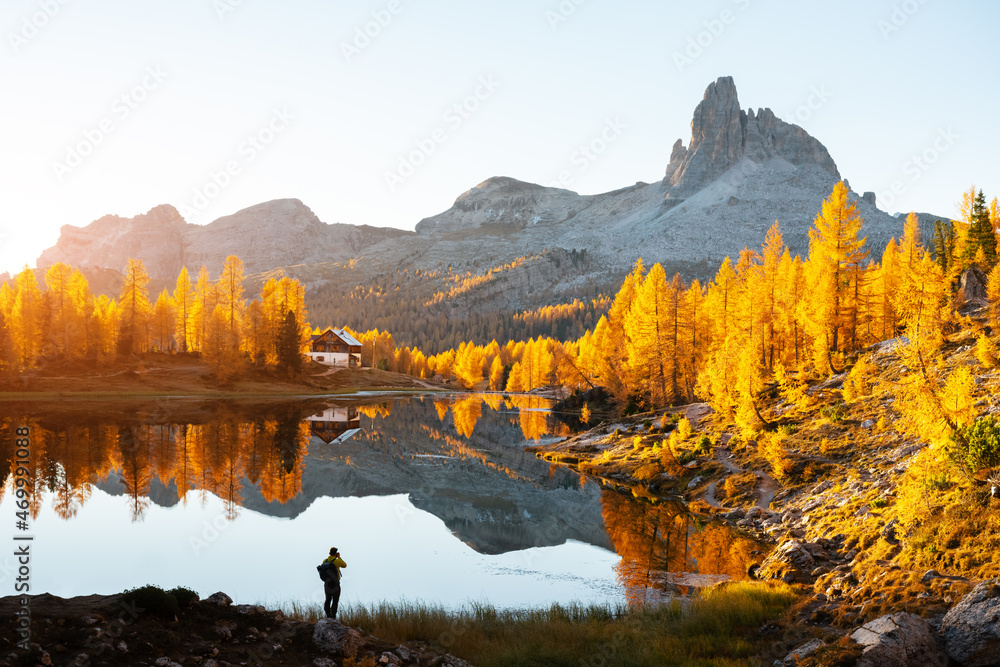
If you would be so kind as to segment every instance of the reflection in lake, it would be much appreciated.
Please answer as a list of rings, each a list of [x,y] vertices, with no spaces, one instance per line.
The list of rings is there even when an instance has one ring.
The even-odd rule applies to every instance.
[[[523,450],[527,441],[568,434],[547,412],[549,402],[539,397],[490,394],[398,399],[272,402],[253,404],[177,400],[136,403],[29,403],[12,406],[0,418],[0,458],[13,460],[13,428],[31,426],[31,513],[38,536],[38,585],[60,595],[113,592],[148,583],[191,585],[204,595],[222,589],[243,601],[309,599],[317,592],[313,567],[333,543],[351,556],[349,575],[358,584],[345,591],[345,601],[418,599],[456,606],[471,598],[509,606],[563,602],[638,602],[729,577],[742,577],[757,545],[721,526],[700,525],[678,506],[637,500],[586,481],[567,468],[552,465]],[[70,552],[87,576],[73,582],[57,576],[59,557]],[[2,467],[3,506],[11,506],[12,468]]]
[[[603,515],[606,529],[621,560],[615,568],[630,604],[637,604],[656,599],[664,594],[688,594],[694,588],[707,586],[730,579],[744,579],[750,564],[761,558],[760,545],[721,524],[700,522],[680,504],[675,502],[640,502],[614,491],[605,491],[602,495]]]

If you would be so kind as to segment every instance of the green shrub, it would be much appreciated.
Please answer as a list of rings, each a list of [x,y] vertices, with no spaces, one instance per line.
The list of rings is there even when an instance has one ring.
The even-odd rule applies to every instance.
[[[943,471],[939,474],[930,476],[925,480],[925,488],[938,491],[946,491],[951,488],[953,484],[947,471]]]
[[[1000,419],[994,416],[987,416],[975,420],[970,426],[959,428],[955,438],[953,450],[953,456],[958,464],[963,465],[969,472],[976,472],[984,468],[992,468],[1000,466]]]
[[[697,449],[699,453],[703,454],[707,454],[711,451],[712,445],[711,439],[707,435],[703,435],[699,441]]]
[[[174,597],[175,597],[181,609],[187,608],[195,602],[199,601],[200,597],[197,592],[187,588],[179,586],[166,592]]]
[[[679,463],[682,465],[684,465],[696,459],[696,454],[692,451],[685,450],[680,453],[677,458]]]
[[[832,405],[826,406],[821,410],[821,414],[832,422],[839,422],[845,417],[846,411],[844,403],[837,403]]]
[[[131,603],[139,609],[157,616],[170,619],[175,618],[179,612],[179,606],[178,599],[173,595],[154,585],[148,585],[138,588],[129,589],[123,592],[123,600]]]

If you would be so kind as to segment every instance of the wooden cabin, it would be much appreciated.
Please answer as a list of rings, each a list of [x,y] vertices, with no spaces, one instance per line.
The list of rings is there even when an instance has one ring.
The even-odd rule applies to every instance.
[[[341,329],[329,328],[320,334],[312,334],[309,354],[310,358],[319,363],[332,366],[352,368],[361,368],[361,362],[362,344],[347,332]]]

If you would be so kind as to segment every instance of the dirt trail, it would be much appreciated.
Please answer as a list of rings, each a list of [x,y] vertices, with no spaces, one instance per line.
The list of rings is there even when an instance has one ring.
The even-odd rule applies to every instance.
[[[752,472],[757,478],[755,489],[756,500],[755,505],[760,508],[767,509],[777,493],[777,484],[764,470],[756,470]],[[716,447],[714,453],[715,460],[719,463],[731,474],[741,474],[746,472],[731,460],[732,454],[724,447]],[[712,507],[718,509],[730,509],[715,500],[715,492],[718,481],[713,481],[706,488],[703,500]]]

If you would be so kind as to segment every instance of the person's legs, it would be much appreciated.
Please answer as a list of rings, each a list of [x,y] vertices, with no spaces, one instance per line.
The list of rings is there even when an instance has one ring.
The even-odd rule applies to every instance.
[[[325,598],[324,607],[324,612],[327,617],[333,617],[336,612],[336,607],[334,606],[333,614],[331,614],[331,604],[333,600],[334,591],[339,602],[339,597],[340,587],[329,582],[325,582],[324,585]]]
[[[332,618],[336,618],[339,605],[339,600],[341,593],[341,588],[338,582],[328,595],[330,602],[330,609],[328,612],[328,617]]]

